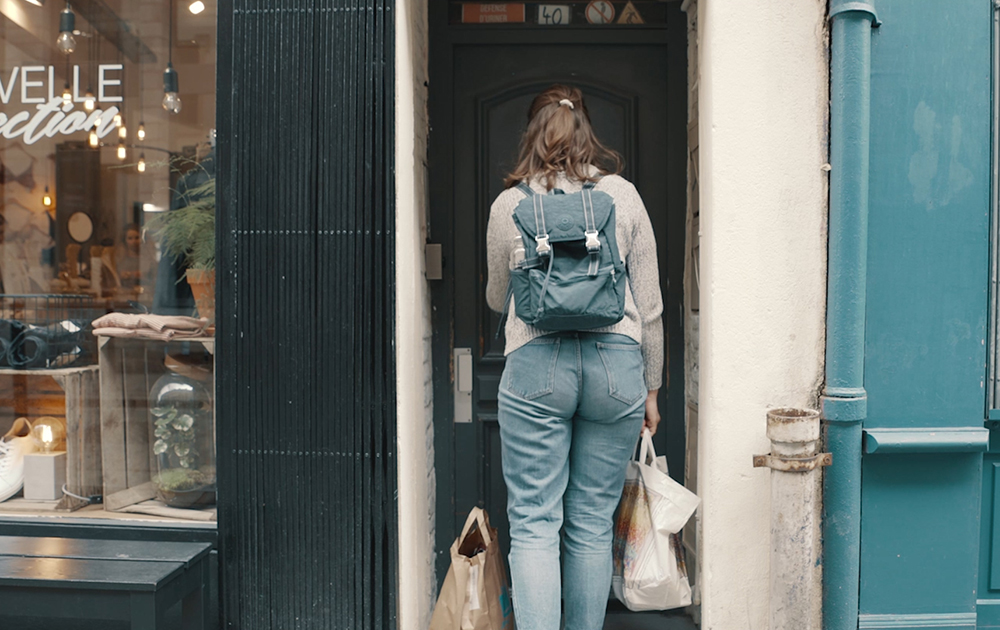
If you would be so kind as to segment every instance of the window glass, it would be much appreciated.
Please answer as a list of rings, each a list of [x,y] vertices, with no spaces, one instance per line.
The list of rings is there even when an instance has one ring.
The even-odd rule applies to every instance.
[[[68,4],[55,1],[4,0],[0,10],[0,518],[105,518],[150,523],[215,520],[214,342],[214,156],[216,35],[216,0],[80,0]]]

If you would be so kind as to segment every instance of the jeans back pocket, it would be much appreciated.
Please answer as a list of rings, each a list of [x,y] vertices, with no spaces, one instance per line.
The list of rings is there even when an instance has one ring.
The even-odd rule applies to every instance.
[[[641,350],[639,344],[597,342],[596,347],[606,370],[610,396],[627,404],[632,404],[647,394],[644,378],[644,368]]]
[[[555,336],[543,336],[536,338],[512,352],[507,358],[503,376],[504,386],[508,392],[526,400],[531,400],[552,393],[554,385],[556,365],[561,339]]]

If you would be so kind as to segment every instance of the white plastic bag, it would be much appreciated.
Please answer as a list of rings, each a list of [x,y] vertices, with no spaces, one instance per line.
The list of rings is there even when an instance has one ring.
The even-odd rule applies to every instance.
[[[649,430],[644,430],[639,459],[628,461],[624,491],[616,516],[614,546],[614,571],[612,585],[615,596],[631,610],[664,610],[687,606],[691,604],[691,590],[677,532],[683,528],[700,503],[699,498],[669,476],[666,458],[656,456]]]

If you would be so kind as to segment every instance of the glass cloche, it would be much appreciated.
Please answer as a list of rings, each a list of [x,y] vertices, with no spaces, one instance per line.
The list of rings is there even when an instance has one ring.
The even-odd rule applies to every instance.
[[[157,498],[173,507],[188,508],[214,504],[216,499],[216,481],[214,423],[214,409],[212,397],[212,367],[211,356],[182,355],[167,355],[164,364],[168,371],[156,381],[150,393],[150,411],[154,434],[153,451],[158,465],[152,481],[157,489]]]

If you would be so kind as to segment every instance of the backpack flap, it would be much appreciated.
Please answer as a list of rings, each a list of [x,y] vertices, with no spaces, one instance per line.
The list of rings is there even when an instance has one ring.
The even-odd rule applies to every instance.
[[[588,210],[593,209],[592,215],[593,223],[589,231],[584,212],[584,192],[555,195],[533,195],[522,200],[514,210],[515,219],[524,234],[532,236],[547,236],[550,243],[580,240],[587,240],[587,231],[598,232],[604,229],[611,215],[614,204],[612,198],[606,192],[586,190],[591,202],[587,204]],[[526,251],[535,250],[535,242],[526,243]]]

